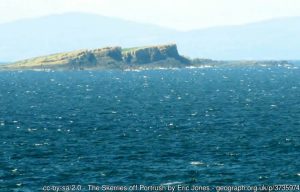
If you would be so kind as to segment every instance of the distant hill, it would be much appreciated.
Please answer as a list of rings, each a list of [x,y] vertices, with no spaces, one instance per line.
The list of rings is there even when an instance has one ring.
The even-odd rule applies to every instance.
[[[285,59],[287,60],[300,59],[300,48],[299,44],[300,40],[300,17],[295,17],[293,18],[284,18],[237,26],[231,26],[219,27],[201,30],[197,30],[188,32],[183,36],[181,35],[177,38],[177,42],[182,48],[182,53],[188,53],[192,56],[197,56],[200,54],[205,57],[217,59],[233,59],[276,60]]]
[[[67,14],[48,16],[35,19],[28,19],[0,25],[0,61],[13,61],[44,55],[75,50],[84,48],[89,49],[108,46],[136,47],[142,45],[161,44],[170,43],[170,41],[162,39],[172,34],[174,31],[151,25],[141,24],[97,15],[78,13],[69,13]]]
[[[182,32],[153,25],[137,23],[114,18],[105,17],[97,15],[78,13],[67,13],[69,14],[56,15],[43,17],[36,19],[28,19],[0,25],[0,61],[14,61],[44,55],[75,50],[84,48],[89,49],[110,46],[135,47],[157,44],[176,43],[180,47],[180,51],[186,56],[217,59],[278,59],[295,60],[300,59],[300,46],[298,45],[300,41],[300,17],[275,19],[273,20],[239,26],[229,26]]]

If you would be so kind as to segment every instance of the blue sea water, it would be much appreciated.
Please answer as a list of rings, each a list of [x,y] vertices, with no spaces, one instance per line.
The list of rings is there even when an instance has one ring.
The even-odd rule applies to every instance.
[[[29,71],[19,72],[0,72],[0,191],[42,191],[44,186],[80,185],[82,191],[88,191],[87,185],[129,186],[134,184],[151,186],[168,185],[200,185],[207,186],[300,184],[300,69],[280,67],[225,67],[220,68],[140,71],[110,71],[40,72]]]

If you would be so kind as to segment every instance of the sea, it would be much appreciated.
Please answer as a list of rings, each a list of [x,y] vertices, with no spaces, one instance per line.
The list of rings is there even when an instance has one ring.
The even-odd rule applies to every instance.
[[[299,191],[300,179],[300,70],[298,66],[256,66],[248,67],[237,66],[231,67],[129,71],[67,71],[63,72],[21,71],[0,72],[0,192],[66,191],[171,191],[172,187],[177,191],[237,191],[238,187],[249,187],[238,190],[243,191]]]

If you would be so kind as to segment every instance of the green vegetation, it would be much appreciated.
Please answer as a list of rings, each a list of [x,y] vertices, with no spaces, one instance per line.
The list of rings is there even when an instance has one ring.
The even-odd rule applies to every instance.
[[[122,53],[131,52],[132,52],[142,49],[152,48],[157,47],[171,46],[174,44],[169,44],[171,45],[164,45],[150,46],[144,46],[138,47],[124,48],[122,49]]]
[[[131,48],[124,48],[122,49],[122,53],[124,53],[134,51],[142,47],[133,47]]]

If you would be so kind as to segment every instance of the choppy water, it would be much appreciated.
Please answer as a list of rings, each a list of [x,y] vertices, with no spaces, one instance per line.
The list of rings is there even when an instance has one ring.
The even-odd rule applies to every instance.
[[[208,185],[221,185],[300,184],[300,70],[296,68],[275,67],[271,68],[264,67],[250,68],[235,67],[237,68],[223,68],[168,70],[132,72],[111,71],[103,72],[0,72],[0,191],[41,191],[44,185],[56,185],[78,184],[84,187],[89,184],[100,185],[130,185],[134,184],[155,185],[167,184]]]

